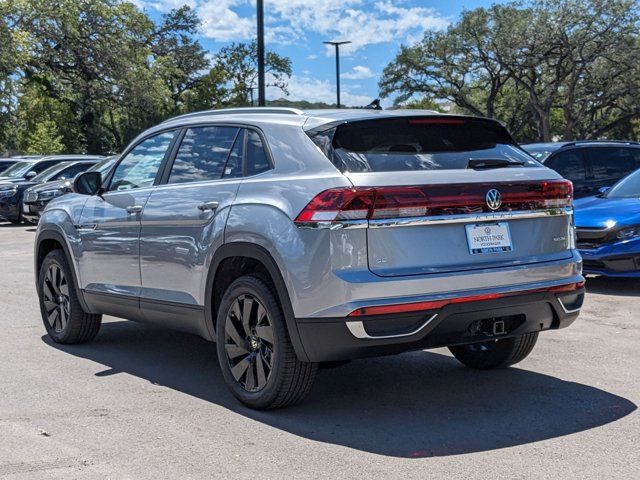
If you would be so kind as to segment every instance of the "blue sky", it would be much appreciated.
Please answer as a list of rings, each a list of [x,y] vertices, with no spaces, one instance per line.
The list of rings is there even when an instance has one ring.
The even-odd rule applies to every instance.
[[[325,40],[351,40],[353,44],[341,48],[341,78],[342,104],[355,106],[366,104],[378,96],[378,79],[384,67],[393,59],[401,44],[410,44],[419,40],[426,29],[442,29],[455,20],[463,10],[490,5],[492,0],[422,0],[265,0],[265,26],[268,48],[292,59],[293,75],[289,82],[290,96],[286,97],[282,92],[271,89],[267,92],[268,99],[284,97],[293,100],[323,101],[330,103],[335,101],[335,61],[333,49],[321,44]],[[255,0],[133,0],[136,4],[156,18],[162,13],[186,4],[195,9],[202,22],[199,38],[203,46],[214,54],[220,47],[233,41],[248,41],[255,37]],[[382,102],[388,106],[393,99],[387,99]]]

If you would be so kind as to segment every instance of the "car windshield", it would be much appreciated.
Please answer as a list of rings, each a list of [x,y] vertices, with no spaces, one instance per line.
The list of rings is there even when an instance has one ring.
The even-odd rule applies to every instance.
[[[344,172],[374,172],[461,169],[468,168],[470,160],[503,160],[519,166],[541,166],[515,145],[508,133],[500,124],[490,121],[453,117],[411,117],[402,118],[356,121],[340,125],[330,130],[310,134],[311,137],[338,169]]]
[[[33,177],[32,181],[37,182],[46,182],[57,174],[70,166],[74,162],[68,161],[64,162],[58,163],[44,170],[34,177]]]
[[[636,170],[635,172],[627,176],[612,187],[605,195],[606,198],[623,198],[640,197],[640,170]]]
[[[528,151],[528,152],[532,157],[541,162],[545,160],[552,152],[551,150],[539,150],[535,151]]]
[[[18,162],[10,167],[2,173],[2,176],[13,178],[19,178],[24,176],[28,172],[33,163],[31,162]]]

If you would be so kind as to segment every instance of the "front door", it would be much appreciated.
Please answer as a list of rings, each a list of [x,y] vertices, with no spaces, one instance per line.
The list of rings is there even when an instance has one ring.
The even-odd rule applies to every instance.
[[[123,157],[116,167],[102,194],[91,196],[85,204],[78,227],[81,238],[80,276],[83,289],[89,294],[117,297],[123,300],[129,299],[136,304],[140,294],[141,282],[140,276],[139,251],[140,218],[144,207],[153,189],[162,164],[171,144],[175,132],[171,131],[155,135],[140,142]]]

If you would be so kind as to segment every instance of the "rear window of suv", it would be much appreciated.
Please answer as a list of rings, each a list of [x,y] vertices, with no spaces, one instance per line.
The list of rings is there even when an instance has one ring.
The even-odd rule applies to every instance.
[[[373,172],[460,169],[466,169],[470,160],[509,160],[520,166],[539,166],[541,165],[518,147],[504,128],[496,122],[464,118],[405,117],[401,118],[368,120],[345,123],[321,132],[310,132],[310,136],[337,168],[344,172]]]

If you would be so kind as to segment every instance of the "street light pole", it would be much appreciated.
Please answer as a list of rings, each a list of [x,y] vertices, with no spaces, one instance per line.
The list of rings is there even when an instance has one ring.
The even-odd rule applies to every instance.
[[[258,106],[266,106],[265,97],[265,59],[264,36],[264,0],[257,0],[257,53],[258,57],[257,61],[258,65]]]
[[[332,45],[335,47],[336,61],[336,82],[337,104],[337,109],[341,108],[340,93],[340,74],[339,51],[339,46],[342,45],[352,43],[351,41],[344,41],[340,42],[330,41],[325,41],[324,44]]]

